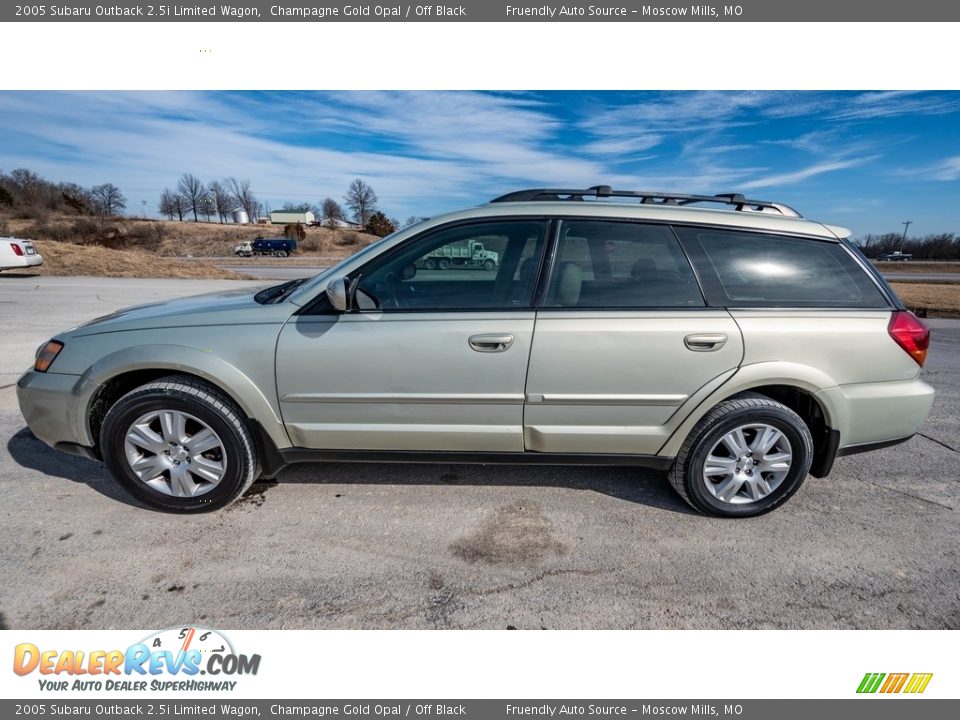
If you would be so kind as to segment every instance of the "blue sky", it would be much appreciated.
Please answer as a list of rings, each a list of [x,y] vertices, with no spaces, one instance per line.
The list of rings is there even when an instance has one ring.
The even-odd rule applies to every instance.
[[[318,203],[328,195],[340,200],[350,180],[359,176],[374,186],[386,214],[402,219],[478,204],[505,192],[526,187],[609,184],[619,188],[703,193],[736,192],[791,204],[808,217],[851,227],[856,235],[901,230],[903,220],[914,220],[910,233],[960,232],[960,92],[698,92],[472,92],[362,92],[0,92],[0,170],[28,167],[50,179],[90,185],[113,181],[128,197],[128,212],[139,214],[146,199],[148,214],[155,215],[159,192],[189,171],[208,181],[228,175],[249,178],[258,197],[278,209],[285,201]]]

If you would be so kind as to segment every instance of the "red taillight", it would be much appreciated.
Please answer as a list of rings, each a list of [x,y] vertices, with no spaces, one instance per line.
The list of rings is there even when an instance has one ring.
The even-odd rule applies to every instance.
[[[910,311],[900,310],[893,313],[888,325],[888,332],[895,342],[922,367],[926,359],[930,337],[930,329]]]
[[[11,243],[11,246],[15,255],[19,256],[23,256],[25,254],[24,253],[21,247],[16,243]]]

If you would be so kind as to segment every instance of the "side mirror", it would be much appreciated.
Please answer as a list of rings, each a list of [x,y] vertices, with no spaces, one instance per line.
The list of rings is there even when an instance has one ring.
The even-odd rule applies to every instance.
[[[347,312],[347,287],[345,278],[341,277],[337,277],[330,281],[326,288],[325,292],[332,306],[339,312]]]

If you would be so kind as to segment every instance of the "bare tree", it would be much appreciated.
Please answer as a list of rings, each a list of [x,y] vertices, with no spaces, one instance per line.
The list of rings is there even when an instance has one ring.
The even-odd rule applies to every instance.
[[[180,201],[178,196],[168,188],[164,188],[158,205],[158,209],[161,214],[167,216],[168,220],[172,220],[174,215],[178,215],[180,220],[182,220],[182,214],[180,211]]]
[[[187,203],[194,216],[194,221],[198,221],[198,213],[202,200],[206,193],[206,189],[202,181],[198,178],[190,173],[183,174],[178,182],[178,191]]]
[[[221,223],[224,223],[229,217],[230,212],[236,207],[235,199],[226,185],[226,184],[219,181],[215,180],[208,184],[208,190],[216,209],[217,214]]]
[[[49,183],[36,173],[25,168],[18,168],[11,171],[9,175],[9,179],[20,196],[21,202],[26,205],[39,205],[44,201],[47,187]]]
[[[353,212],[356,220],[362,227],[366,226],[371,216],[377,209],[378,198],[372,187],[358,177],[352,181],[344,198],[345,203]]]
[[[189,206],[185,198],[178,193],[174,193],[173,197],[178,218],[182,222],[186,213],[189,212]]]
[[[238,205],[243,208],[251,222],[255,222],[259,216],[260,206],[250,188],[250,180],[240,180],[234,177],[225,178],[225,182],[229,191]]]
[[[299,213],[314,212],[315,208],[308,202],[298,203],[285,202],[281,207],[281,211],[284,212]]]
[[[90,192],[96,214],[103,216],[107,216],[119,214],[126,206],[126,198],[123,196],[118,187],[109,182],[92,188]]]
[[[321,205],[323,222],[328,227],[332,229],[338,227],[340,221],[344,220],[344,211],[340,204],[335,200],[328,197],[323,200]]]
[[[69,182],[63,182],[57,186],[60,192],[63,203],[68,207],[72,209],[79,214],[89,214],[92,204],[90,195],[90,191],[75,183]]]
[[[217,210],[212,194],[207,192],[201,197],[198,208],[200,213],[205,216],[207,222],[209,223],[212,216],[216,214]]]

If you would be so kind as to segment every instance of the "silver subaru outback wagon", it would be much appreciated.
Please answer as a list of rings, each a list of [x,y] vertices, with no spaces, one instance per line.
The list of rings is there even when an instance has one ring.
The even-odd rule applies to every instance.
[[[510,193],[484,206],[433,218],[389,236],[319,275],[253,292],[244,290],[150,304],[124,310],[60,334],[39,348],[35,366],[17,382],[20,407],[34,435],[60,450],[102,459],[120,484],[149,506],[182,513],[218,509],[233,501],[256,479],[274,477],[288,463],[326,460],[627,465],[660,469],[685,501],[704,514],[740,517],[766,513],[789,499],[808,474],[825,477],[836,457],[902,442],[915,434],[930,410],[934,390],[919,378],[930,334],[851,244],[845,229],[804,219],[788,206],[731,195],[705,196],[619,191],[599,185],[588,189],[540,189]]]

